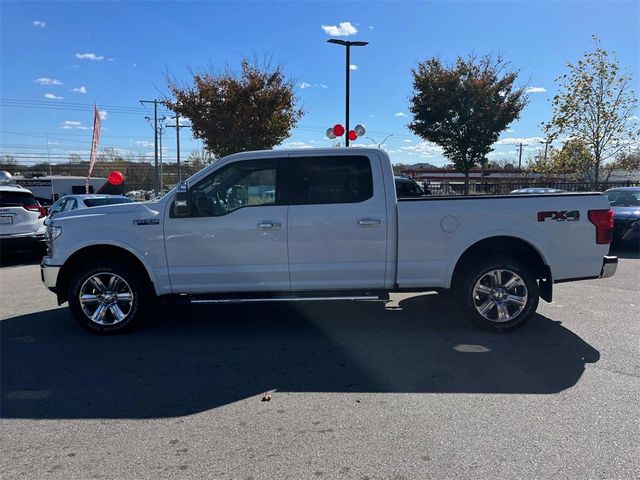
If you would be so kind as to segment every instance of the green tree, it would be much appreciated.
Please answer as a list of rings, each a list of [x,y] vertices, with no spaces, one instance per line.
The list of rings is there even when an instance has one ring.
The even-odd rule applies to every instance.
[[[294,93],[294,82],[286,78],[281,66],[260,68],[246,59],[241,62],[241,72],[238,74],[228,71],[221,74],[207,73],[193,73],[193,85],[180,85],[173,79],[168,79],[168,86],[174,98],[165,102],[169,108],[190,120],[194,137],[203,140],[208,150],[218,158],[232,153],[257,149],[269,149],[286,139],[303,114],[303,110],[296,107],[297,98]]]
[[[592,176],[594,171],[595,159],[587,145],[581,138],[573,138],[566,141],[560,150],[556,152],[551,156],[554,167],[558,173],[564,174],[565,178],[576,180],[593,180]]]
[[[556,79],[559,84],[559,92],[553,99],[553,119],[543,127],[551,138],[563,134],[582,140],[592,153],[594,161],[592,178],[596,183],[605,161],[612,158],[640,137],[640,131],[631,121],[637,102],[632,86],[632,74],[622,72],[617,60],[600,46],[598,38],[594,36],[595,49],[585,53],[577,64],[567,63],[569,72]]]
[[[472,55],[465,59],[459,57],[451,68],[443,65],[440,59],[433,58],[418,64],[417,68],[413,69],[413,92],[410,109],[415,118],[408,126],[415,134],[442,147],[445,156],[451,160],[457,169],[465,174],[465,193],[468,193],[469,171],[477,164],[486,165],[487,154],[492,151],[491,147],[511,122],[517,118],[528,101],[524,89],[514,87],[519,72],[511,70],[510,65],[500,57],[489,56],[477,57]]]
[[[635,149],[621,152],[614,161],[610,162],[606,167],[606,182],[608,181],[611,175],[614,170],[620,170],[626,172],[632,173],[635,177],[637,179],[640,172],[640,147]]]

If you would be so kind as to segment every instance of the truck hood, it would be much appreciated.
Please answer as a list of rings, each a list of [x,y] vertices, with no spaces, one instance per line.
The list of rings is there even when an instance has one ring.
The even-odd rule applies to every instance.
[[[160,205],[157,203],[150,204],[146,203],[130,203],[110,205],[101,206],[75,210],[67,212],[62,212],[52,217],[51,222],[56,223],[82,218],[85,219],[96,219],[96,217],[100,217],[127,216],[134,213],[142,218],[150,217],[154,217],[158,215],[158,209]],[[156,208],[148,208],[151,206]]]
[[[614,206],[612,207],[614,214],[614,218],[619,220],[636,218],[640,218],[640,206]]]

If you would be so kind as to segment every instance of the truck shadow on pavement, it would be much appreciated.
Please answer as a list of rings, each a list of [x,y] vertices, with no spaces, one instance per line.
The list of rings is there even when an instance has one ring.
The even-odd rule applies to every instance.
[[[108,337],[89,335],[72,321],[66,307],[12,318],[1,321],[1,417],[6,418],[163,418],[197,413],[251,397],[258,403],[263,392],[272,391],[275,402],[280,392],[336,392],[357,394],[366,392],[431,393],[510,393],[553,394],[571,387],[580,379],[586,364],[599,361],[599,352],[559,323],[539,315],[517,333],[503,335],[479,331],[451,311],[452,306],[436,294],[409,297],[394,306],[343,302],[212,307],[174,306],[157,310],[156,319],[130,334]]]

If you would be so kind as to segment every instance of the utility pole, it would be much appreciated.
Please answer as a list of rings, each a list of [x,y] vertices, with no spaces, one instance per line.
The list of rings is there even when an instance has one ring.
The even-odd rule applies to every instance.
[[[158,151],[158,122],[157,109],[158,103],[163,103],[155,98],[154,100],[139,100],[140,104],[144,106],[145,103],[153,103],[154,107],[154,148],[155,170],[155,185],[154,192],[156,196],[159,191],[160,187],[160,183],[158,167],[159,167],[158,160],[159,160]]]
[[[162,147],[162,136],[165,130],[164,126],[160,126],[158,130],[159,144],[159,176],[160,194],[162,195],[164,191],[163,180],[163,170]]]
[[[181,176],[180,150],[180,128],[190,127],[192,125],[180,125],[179,119],[180,119],[179,115],[177,112],[174,118],[175,118],[175,125],[167,125],[167,127],[176,129],[176,135],[177,157],[177,167],[178,181],[181,181],[182,177]]]
[[[519,170],[521,170],[522,164],[522,158],[523,144],[522,141],[519,145],[519,157],[518,166]]]

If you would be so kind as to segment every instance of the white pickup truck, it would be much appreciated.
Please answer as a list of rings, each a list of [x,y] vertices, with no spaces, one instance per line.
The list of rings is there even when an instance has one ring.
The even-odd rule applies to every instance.
[[[517,328],[534,315],[540,297],[551,302],[553,283],[613,276],[618,258],[608,255],[614,219],[605,195],[593,193],[487,196],[397,198],[390,159],[383,150],[359,148],[247,152],[228,156],[201,170],[158,200],[59,213],[49,222],[49,252],[40,265],[43,283],[57,294],[59,304],[68,301],[73,316],[82,325],[98,333],[113,333],[133,326],[143,317],[155,296],[179,296],[194,303],[203,303],[347,299],[356,300],[388,299],[389,292],[452,291],[468,319],[495,330],[505,331]]]

